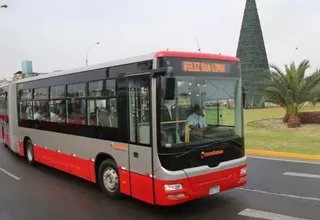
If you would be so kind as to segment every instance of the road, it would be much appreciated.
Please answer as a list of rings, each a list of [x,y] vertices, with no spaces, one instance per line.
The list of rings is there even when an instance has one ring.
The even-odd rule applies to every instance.
[[[249,158],[248,165],[248,184],[242,189],[237,189],[215,195],[210,197],[174,207],[155,207],[130,198],[125,198],[119,201],[112,201],[108,199],[99,191],[95,185],[64,173],[44,166],[31,167],[19,156],[12,153],[1,144],[0,152],[0,220],[32,220],[36,219],[43,220],[72,219],[83,220],[96,219],[129,220],[178,219],[189,220],[193,219],[210,220],[214,219],[239,220],[265,219],[298,220],[306,219],[313,220],[318,220],[320,215],[320,164],[314,164],[253,158]]]

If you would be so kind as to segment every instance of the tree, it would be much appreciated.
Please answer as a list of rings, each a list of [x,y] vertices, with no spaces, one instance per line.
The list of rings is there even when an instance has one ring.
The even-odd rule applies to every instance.
[[[315,72],[308,76],[306,76],[306,72],[310,67],[309,60],[303,60],[297,67],[293,61],[290,65],[291,66],[285,65],[285,73],[279,68],[275,65],[271,65],[270,76],[263,81],[259,83],[261,87],[263,95],[261,101],[262,103],[267,102],[271,102],[279,105],[284,108],[288,117],[288,127],[291,128],[300,127],[300,119],[298,115],[303,109],[306,105],[306,102],[312,102],[320,97],[320,70],[316,70]]]
[[[246,99],[245,108],[255,109],[256,108],[264,108],[259,102],[262,96],[261,91],[255,87],[254,82],[262,80],[266,76],[270,76],[264,71],[269,70],[269,65],[264,41],[263,34],[256,2],[255,0],[247,0],[246,3],[242,21],[236,56],[240,58],[242,77],[243,86],[246,90]]]

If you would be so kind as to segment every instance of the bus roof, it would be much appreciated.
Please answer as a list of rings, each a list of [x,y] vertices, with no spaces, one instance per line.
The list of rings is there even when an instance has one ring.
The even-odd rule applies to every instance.
[[[207,53],[191,52],[172,51],[160,51],[156,53],[155,52],[155,57],[175,57],[190,58],[209,59],[217,60],[230,61],[236,62],[240,61],[239,58],[231,56],[221,55]]]
[[[1,82],[0,84],[0,88],[4,88],[8,87],[11,82],[9,81],[4,81],[6,82]]]
[[[123,59],[121,59],[102,63],[83,67],[67,70],[57,71],[28,78],[20,79],[15,82],[19,83],[31,81],[48,78],[80,72],[88,71],[92,70],[105,68],[113,66],[121,65],[150,60],[156,57],[175,57],[192,58],[207,59],[211,59],[229,61],[236,62],[240,60],[235,57],[230,56],[220,55],[205,53],[193,52],[171,51],[159,51],[157,52]]]

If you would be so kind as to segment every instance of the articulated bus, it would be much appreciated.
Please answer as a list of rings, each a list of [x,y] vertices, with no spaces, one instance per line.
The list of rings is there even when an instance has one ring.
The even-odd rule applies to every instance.
[[[247,158],[245,154],[243,126],[243,105],[244,95],[242,89],[240,61],[235,57],[202,53],[165,51],[81,68],[68,71],[62,71],[14,80],[0,89],[1,135],[6,146],[14,152],[24,157],[29,165],[43,164],[71,174],[97,184],[108,197],[114,199],[127,195],[151,204],[165,206],[175,205],[245,185],[247,181]]]

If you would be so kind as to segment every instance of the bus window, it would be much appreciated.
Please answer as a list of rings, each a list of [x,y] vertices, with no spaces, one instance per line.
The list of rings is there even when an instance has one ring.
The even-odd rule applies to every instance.
[[[97,110],[101,108],[106,108],[106,100],[103,99],[103,94],[105,81],[103,80],[98,80],[100,81],[96,81],[90,82],[88,84],[88,94],[89,100],[87,100],[87,117],[88,125],[97,125],[97,120],[98,122],[97,115]],[[99,98],[100,96],[100,100]]]
[[[85,97],[85,83],[79,83],[75,84],[71,84],[67,86],[67,96],[71,98],[80,97]]]
[[[50,100],[49,108],[50,116],[50,122],[54,122],[61,123],[65,122],[65,108],[66,110],[65,104],[65,100],[63,100],[65,97],[65,86],[63,85],[59,86],[50,87],[50,99],[54,99],[52,100]]]
[[[109,98],[107,101],[107,108],[110,114],[111,126],[112,127],[118,127],[118,123],[117,110],[117,102],[116,98]]]
[[[49,118],[48,103],[47,101],[34,101],[33,104],[33,120],[48,121]]]
[[[99,109],[106,109],[106,100],[104,99],[92,99],[87,101],[88,117],[88,125],[98,125],[97,122],[99,121],[97,117],[99,115],[97,114]]]
[[[32,120],[33,118],[32,98],[32,89],[27,89],[29,90],[20,90],[18,94],[18,99],[20,100],[18,108],[19,108],[19,119],[28,120]]]
[[[67,123],[74,124],[86,124],[86,103],[85,99],[81,99],[86,96],[85,89],[85,83],[76,83],[78,84],[73,84],[67,85],[67,99],[67,106],[66,104]]]
[[[61,99],[65,97],[65,86],[53,86],[55,87],[51,87],[50,90],[50,99]]]
[[[89,82],[88,87],[88,92],[89,100],[87,101],[88,107],[88,124],[93,125],[105,127],[116,128],[118,127],[117,114],[116,99],[114,96],[116,95],[115,84],[115,80],[107,80],[105,81],[102,80],[98,81]]]
[[[115,96],[116,94],[116,84],[115,80],[107,80],[106,83],[106,96]]]
[[[86,124],[86,110],[85,112],[86,106],[86,102],[85,100],[77,99],[73,99],[71,100],[67,100],[67,123],[74,124]]]
[[[129,82],[129,105],[130,127],[130,141],[134,143],[138,143],[145,144],[150,145],[150,119],[149,121],[150,115],[150,105],[149,101],[150,93],[150,80],[149,76],[142,76],[140,77],[131,78]]]
[[[47,88],[37,88],[39,89],[34,89],[33,100],[33,120],[47,121],[49,118],[48,100],[49,96],[49,89]]]
[[[32,89],[29,89],[25,90],[20,90],[19,93],[19,99],[22,100],[31,100],[32,98]]]
[[[33,118],[32,101],[20,101],[19,109],[19,113],[20,119],[28,120],[32,120]]]
[[[103,88],[104,81],[102,80],[98,81],[89,82],[88,87],[88,96],[91,97],[100,97],[102,96]]]
[[[93,125],[105,127],[109,127],[116,128],[118,127],[117,108],[116,102],[116,98],[107,98],[107,100],[105,99],[88,100],[88,123],[89,125]]]
[[[49,95],[49,93],[48,88],[41,88],[37,89],[34,89],[34,98],[32,99],[37,100],[44,100],[48,99]]]
[[[54,122],[61,123],[65,122],[65,100],[51,100],[50,103],[50,122]]]

